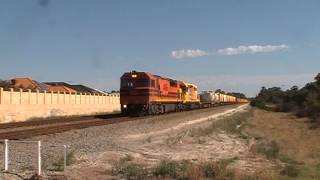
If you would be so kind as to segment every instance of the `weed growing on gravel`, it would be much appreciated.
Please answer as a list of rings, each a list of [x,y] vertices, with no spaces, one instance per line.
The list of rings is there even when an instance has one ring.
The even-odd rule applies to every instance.
[[[64,159],[62,158],[61,157],[58,161],[53,163],[53,167],[52,170],[55,171],[63,171],[64,169]]]
[[[146,168],[141,165],[136,164],[123,158],[122,157],[115,165],[113,169],[113,175],[121,175],[128,179],[177,179],[186,180],[188,179],[193,180],[204,179],[227,180],[231,180],[236,179],[234,170],[228,167],[232,163],[238,158],[234,158],[224,159],[217,161],[211,161],[199,163],[193,163],[187,160],[178,161],[168,160],[163,160],[153,167]],[[244,176],[248,179],[259,179],[259,177],[251,176]]]
[[[224,159],[217,162],[206,162],[201,165],[206,178],[219,179],[234,179],[234,172],[230,169],[229,169],[226,167],[236,159],[232,158],[230,159]]]
[[[142,165],[136,164],[127,164],[127,166],[123,167],[126,169],[123,169],[124,174],[127,179],[142,179],[147,177],[148,175],[148,171],[146,171],[146,170]]]
[[[126,154],[125,157],[121,158],[120,161],[127,162],[127,161],[131,161],[135,158],[129,154]]]
[[[56,162],[53,162],[53,169],[51,170],[56,171],[63,171],[64,169],[64,157],[59,158]],[[72,165],[75,161],[75,156],[74,151],[71,151],[67,153],[66,160],[66,164],[67,166]]]
[[[251,147],[251,151],[263,154],[265,155],[267,159],[275,159],[279,157],[279,154],[280,148],[277,142],[273,141],[269,142],[266,142],[262,141],[258,143]]]
[[[175,161],[163,160],[156,166],[156,168],[154,170],[154,175],[156,176],[165,177],[169,176],[168,177],[176,178],[178,172],[176,172],[180,169],[179,167],[179,163]]]
[[[174,136],[169,136],[166,140],[166,144],[169,146],[176,144],[183,141],[182,140],[186,135],[187,137],[188,131],[183,131]]]
[[[203,138],[199,137],[198,139],[197,137],[197,143],[199,144],[203,144],[207,141]]]
[[[234,161],[234,159],[225,159],[216,162],[212,161],[208,162],[204,162],[200,164],[195,164],[185,160],[183,161],[176,161],[164,160],[160,162],[158,166],[154,169],[154,175],[157,177],[165,178],[184,179],[208,179],[206,178],[213,179],[233,179],[234,175],[233,170],[227,168],[228,165]]]
[[[67,153],[66,165],[68,166],[73,164],[74,163],[76,159],[75,158],[75,152],[73,151],[71,151]]]
[[[145,140],[149,143],[151,143],[152,139],[152,137],[150,136]]]
[[[148,171],[143,165],[137,164],[132,162],[133,158],[132,156],[128,155],[126,155],[126,156],[122,158],[114,164],[112,170],[112,174],[115,175],[121,174],[122,175],[127,179],[143,179],[147,177],[148,177],[149,172]]]

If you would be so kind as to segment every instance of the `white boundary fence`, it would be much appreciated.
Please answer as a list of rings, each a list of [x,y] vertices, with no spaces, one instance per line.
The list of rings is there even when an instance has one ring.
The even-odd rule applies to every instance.
[[[41,92],[40,91],[32,92],[30,89],[26,92],[21,89],[18,91],[13,90],[15,89],[5,90],[0,87],[0,123],[14,122],[23,121],[34,118],[42,118],[62,116],[94,115],[98,113],[108,113],[117,112],[121,110],[120,103],[120,95],[116,94],[98,94],[76,93],[49,92],[45,91]]]
[[[10,151],[10,142],[15,143],[34,143],[37,147],[37,174],[40,175],[41,175],[43,171],[42,166],[42,146],[41,141],[34,141],[16,140],[10,140],[6,139],[1,141],[5,142],[4,143],[4,164],[3,162],[5,172],[10,172],[10,165],[9,167],[10,161],[9,157]],[[67,164],[67,157],[68,149],[67,151],[68,146],[66,145],[50,145],[47,147],[62,147],[63,149],[63,170],[66,168]]]

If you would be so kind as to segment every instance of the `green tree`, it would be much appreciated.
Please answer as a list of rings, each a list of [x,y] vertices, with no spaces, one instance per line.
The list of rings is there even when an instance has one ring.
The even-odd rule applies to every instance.
[[[316,82],[319,83],[320,83],[320,74],[319,72],[315,78]]]
[[[288,112],[289,111],[296,113],[299,117],[310,117],[314,122],[318,122],[320,125],[320,73],[314,78],[316,82],[311,82],[306,84],[303,88],[299,89],[299,86],[294,86],[289,89],[285,91],[278,87],[274,87],[270,88],[262,87],[258,95],[251,101],[251,105],[266,109],[269,107],[265,104],[272,104],[276,107],[272,110]]]
[[[12,85],[9,81],[1,80],[0,81],[0,87],[5,88],[3,89],[8,89],[12,87]]]

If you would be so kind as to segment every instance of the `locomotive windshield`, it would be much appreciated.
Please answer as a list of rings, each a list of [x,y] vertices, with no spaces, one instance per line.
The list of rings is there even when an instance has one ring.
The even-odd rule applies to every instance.
[[[126,88],[141,87],[150,87],[150,83],[151,84],[149,79],[123,79],[121,82],[121,87]]]
[[[125,88],[129,88],[134,86],[133,81],[134,80],[129,79],[125,79],[121,81],[121,87]]]

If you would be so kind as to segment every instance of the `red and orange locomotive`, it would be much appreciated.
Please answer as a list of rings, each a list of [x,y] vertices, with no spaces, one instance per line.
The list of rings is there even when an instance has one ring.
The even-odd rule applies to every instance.
[[[124,75],[121,77],[120,100],[122,113],[129,114],[143,115],[154,114],[161,114],[167,112],[177,111],[181,111],[187,109],[191,109],[200,107],[200,103],[198,97],[198,93],[197,86],[192,84],[159,76],[146,72],[139,72],[133,71],[122,74]]]

